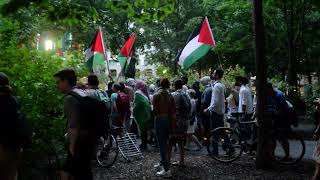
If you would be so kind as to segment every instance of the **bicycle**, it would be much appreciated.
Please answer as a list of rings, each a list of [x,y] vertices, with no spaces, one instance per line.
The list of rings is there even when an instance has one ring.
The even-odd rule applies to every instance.
[[[102,167],[107,168],[109,168],[116,162],[119,152],[117,137],[118,136],[122,133],[123,129],[123,127],[121,127],[113,126],[112,124],[111,128],[105,135],[100,138],[97,146],[96,155],[96,160],[98,164]]]
[[[239,159],[243,152],[250,152],[256,151],[257,143],[256,137],[251,143],[248,138],[247,131],[248,125],[256,125],[256,120],[249,121],[245,122],[241,121],[244,119],[244,113],[231,113],[234,120],[233,124],[231,123],[234,127],[231,128],[227,127],[219,127],[215,129],[210,132],[209,140],[209,144],[207,146],[207,151],[211,157],[219,162],[226,163],[230,163]],[[300,161],[303,157],[305,153],[305,144],[303,140],[297,134],[292,131],[288,132],[281,129],[277,129],[270,131],[267,135],[271,141],[276,143],[274,150],[274,161],[281,164],[294,164]],[[290,158],[286,157],[286,153],[281,151],[279,144],[281,145],[285,138],[287,139],[290,145],[298,146],[298,148],[291,148],[292,153],[288,154],[292,157]],[[225,151],[224,156],[218,153]],[[283,151],[285,149],[282,147]]]

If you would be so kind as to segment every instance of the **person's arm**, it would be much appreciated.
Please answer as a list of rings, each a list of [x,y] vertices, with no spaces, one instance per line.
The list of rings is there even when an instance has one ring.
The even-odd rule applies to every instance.
[[[65,112],[68,123],[67,138],[68,136],[69,146],[69,150],[72,155],[74,155],[75,150],[75,146],[79,135],[79,131],[80,111],[80,105],[79,103],[74,97],[70,96],[65,98]]]
[[[174,99],[172,95],[170,95],[170,103],[171,103],[169,107],[170,116],[171,128],[171,132],[174,136],[175,132],[176,126],[176,104]]]
[[[74,155],[75,150],[75,146],[79,135],[79,131],[78,128],[69,128],[68,131],[69,148],[70,153],[73,155]]]
[[[213,110],[213,106],[215,101],[215,87],[212,87],[211,94],[211,98],[210,105],[206,110],[205,108],[204,113],[208,113],[208,111],[212,111]]]
[[[240,90],[239,95],[239,112],[243,113],[241,112],[246,112],[247,98],[246,100],[245,92],[244,90]]]
[[[159,98],[157,94],[153,95],[153,101],[152,102],[154,115],[157,116],[159,113],[159,104],[158,106],[159,102]]]

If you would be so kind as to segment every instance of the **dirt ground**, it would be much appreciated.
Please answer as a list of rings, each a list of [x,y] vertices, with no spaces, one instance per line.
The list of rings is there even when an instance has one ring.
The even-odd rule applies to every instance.
[[[313,162],[309,160],[305,160],[294,166],[285,166],[275,165],[273,169],[266,171],[260,170],[256,170],[253,157],[243,155],[239,160],[229,164],[225,164],[217,162],[208,156],[202,153],[188,152],[186,156],[186,167],[177,167],[171,166],[173,177],[170,179],[181,180],[258,180],[307,180],[312,176],[314,168]],[[143,153],[145,158],[128,163],[124,161],[120,155],[117,161],[111,168],[107,169],[100,168],[98,167],[94,168],[95,180],[124,179],[140,179],[144,180],[155,179],[162,179],[155,176],[156,171],[153,167],[153,165],[159,162],[159,153],[156,151]],[[174,160],[178,158],[177,152]]]

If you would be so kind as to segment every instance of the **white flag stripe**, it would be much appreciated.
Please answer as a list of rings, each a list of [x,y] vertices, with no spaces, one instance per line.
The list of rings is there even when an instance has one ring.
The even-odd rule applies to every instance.
[[[198,42],[199,36],[198,34],[196,37],[195,37],[190,41],[188,43],[184,48],[179,58],[178,64],[182,66],[183,66],[184,60],[195,50],[200,47],[203,43]]]
[[[94,54],[91,49],[92,49],[92,46],[89,47],[89,48],[85,50],[85,61],[88,61]]]

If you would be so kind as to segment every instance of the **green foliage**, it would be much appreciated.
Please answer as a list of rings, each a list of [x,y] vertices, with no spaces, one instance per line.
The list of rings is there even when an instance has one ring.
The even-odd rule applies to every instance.
[[[53,77],[53,74],[65,67],[75,68],[79,63],[75,59],[69,58],[65,61],[57,57],[50,53],[31,51],[25,48],[18,48],[9,47],[0,51],[0,72],[4,72],[10,77],[10,81],[15,93],[19,98],[22,107],[22,111],[26,114],[26,118],[32,129],[35,134],[33,140],[32,151],[37,153],[39,157],[57,153],[59,154],[63,146],[64,140],[63,136],[65,132],[65,121],[63,117],[63,102],[62,95],[57,92],[55,81]]]
[[[272,78],[270,79],[272,80],[270,80],[274,87],[282,91],[282,92],[286,92],[288,88],[288,84],[284,81],[282,77],[278,75],[279,76],[276,76]]]
[[[164,20],[166,16],[173,12],[175,8],[175,0],[167,0],[163,1],[155,0],[133,0],[135,1],[130,0],[122,1],[111,0],[106,3],[106,7],[111,9],[114,12],[126,12],[129,18],[131,18],[137,21],[138,22],[143,22],[146,20]]]
[[[304,100],[306,104],[306,112],[305,119],[309,122],[313,122],[316,120],[314,119],[315,107],[314,102],[316,98],[320,98],[320,85],[318,82],[317,84],[311,85],[309,85],[305,86],[304,91]]]
[[[226,95],[227,97],[230,93],[232,88],[235,81],[235,77],[238,76],[246,76],[246,74],[244,68],[238,65],[236,65],[234,66],[232,68],[232,66],[225,70],[225,72],[224,76],[222,80],[226,88]]]

